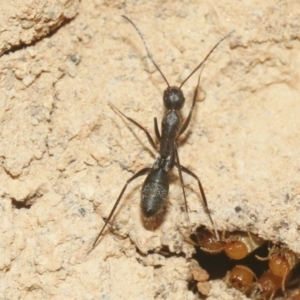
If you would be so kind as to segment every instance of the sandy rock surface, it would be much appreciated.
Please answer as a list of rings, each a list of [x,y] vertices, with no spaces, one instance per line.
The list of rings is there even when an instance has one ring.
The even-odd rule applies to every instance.
[[[89,252],[96,237],[126,181],[138,170],[152,165],[156,157],[144,133],[121,117],[109,106],[109,102],[145,127],[154,137],[153,118],[157,117],[160,123],[164,113],[162,94],[166,84],[147,57],[142,43],[134,29],[121,15],[129,16],[139,27],[155,60],[171,84],[179,85],[222,37],[234,29],[233,35],[222,43],[207,62],[201,78],[201,92],[189,129],[180,142],[179,152],[181,163],[201,178],[213,217],[219,230],[238,230],[249,231],[274,242],[282,242],[300,255],[300,178],[299,174],[300,116],[300,3],[295,1],[221,1],[110,1],[88,0],[80,2],[74,1],[14,1],[13,5],[1,0],[0,43],[0,183],[0,299],[199,299],[199,295],[188,290],[187,283],[192,278],[191,267],[194,248],[186,239],[190,232],[176,168],[173,172],[166,215],[156,230],[148,230],[141,218],[139,205],[141,178],[129,185],[112,222],[112,231],[107,230],[95,249]],[[197,184],[192,177],[184,175],[190,212],[189,216],[193,230],[201,224],[211,226],[203,209]],[[207,299],[243,299],[242,295],[219,280],[211,283],[211,291]],[[181,114],[184,119],[188,114],[197,80],[196,74],[183,87],[187,102]]]
[[[50,34],[64,22],[66,23],[78,13],[79,1],[77,0],[47,0],[17,0],[13,1],[0,1],[0,8],[1,15],[0,24],[0,39],[1,43],[0,48],[0,55],[9,50],[14,49],[18,50],[27,45],[31,45],[48,34]]]

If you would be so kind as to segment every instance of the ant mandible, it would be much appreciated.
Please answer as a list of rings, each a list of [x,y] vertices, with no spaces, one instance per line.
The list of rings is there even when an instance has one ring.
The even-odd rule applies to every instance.
[[[163,206],[168,195],[169,189],[169,173],[175,166],[178,168],[180,181],[184,198],[185,206],[187,213],[188,209],[182,174],[182,171],[197,180],[199,188],[205,208],[214,229],[217,239],[219,238],[215,225],[209,211],[205,194],[201,183],[199,177],[187,168],[181,165],[180,162],[177,147],[177,140],[179,136],[183,134],[189,125],[196,102],[198,94],[198,89],[200,81],[200,73],[197,86],[194,93],[192,105],[187,118],[182,125],[179,112],[184,106],[185,99],[181,88],[192,75],[203,66],[205,62],[222,41],[228,37],[232,32],[223,37],[209,52],[204,59],[190,74],[181,84],[179,87],[174,86],[170,86],[166,78],[152,57],[149,51],[146,43],[141,33],[132,20],[125,16],[122,16],[135,28],[141,39],[147,52],[148,57],[162,76],[167,85],[163,95],[163,99],[164,105],[167,111],[163,118],[161,125],[161,134],[158,127],[157,118],[154,118],[154,129],[156,137],[160,144],[159,150],[157,150],[155,142],[147,130],[137,122],[125,115],[110,103],[110,106],[129,121],[139,128],[144,131],[151,146],[160,154],[151,168],[147,167],[140,170],[127,180],[108,217],[105,221],[105,223],[94,242],[92,247],[94,248],[103,232],[110,221],[129,183],[141,176],[147,175],[141,190],[141,208],[143,216],[147,219],[156,216]]]

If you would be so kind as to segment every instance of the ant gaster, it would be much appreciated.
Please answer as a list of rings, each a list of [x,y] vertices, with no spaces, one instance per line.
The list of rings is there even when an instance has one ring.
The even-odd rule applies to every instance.
[[[204,63],[221,42],[233,32],[231,32],[221,39],[210,51],[205,58],[180,85],[180,87],[170,86],[166,78],[151,56],[145,41],[141,33],[135,24],[127,16],[122,16],[135,28],[141,39],[147,52],[149,58],[162,76],[168,87],[164,90],[163,99],[164,105],[167,111],[161,123],[161,134],[160,134],[156,117],[154,120],[154,128],[156,137],[160,144],[159,151],[159,155],[154,164],[151,168],[147,167],[142,169],[133,175],[125,184],[108,217],[93,244],[93,249],[111,219],[129,183],[141,176],[148,174],[142,187],[141,194],[141,208],[143,216],[148,219],[156,216],[163,207],[169,191],[169,172],[175,166],[178,168],[180,181],[182,188],[185,204],[186,212],[188,209],[182,175],[182,171],[197,180],[204,205],[218,239],[218,234],[208,208],[207,202],[202,185],[198,176],[185,167],[180,164],[177,148],[177,138],[184,133],[190,122],[198,94],[198,90],[200,79],[200,75],[194,94],[192,106],[186,119],[182,125],[179,112],[183,108],[185,101],[183,93],[181,89],[184,84]],[[133,124],[144,131],[152,147],[157,151],[155,143],[148,131],[142,126],[132,119],[126,116],[110,103],[111,107]]]

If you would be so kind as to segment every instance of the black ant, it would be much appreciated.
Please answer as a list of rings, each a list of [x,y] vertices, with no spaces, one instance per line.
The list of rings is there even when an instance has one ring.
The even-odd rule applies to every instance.
[[[185,204],[186,212],[188,210],[182,174],[182,171],[197,180],[200,191],[206,211],[212,224],[217,237],[218,234],[208,208],[206,197],[202,185],[198,176],[188,169],[180,164],[177,146],[177,138],[184,133],[190,122],[198,94],[198,90],[200,79],[199,75],[197,86],[194,93],[193,102],[188,116],[182,125],[179,112],[183,108],[185,100],[183,93],[181,89],[187,80],[199,69],[203,66],[205,62],[222,41],[228,37],[232,32],[223,37],[210,51],[205,58],[178,87],[170,86],[166,78],[152,57],[149,51],[146,43],[141,33],[135,24],[127,16],[122,16],[135,28],[141,39],[147,52],[149,58],[162,76],[168,86],[165,90],[163,96],[164,105],[167,111],[162,121],[161,128],[161,135],[158,127],[157,118],[154,118],[154,128],[156,137],[160,144],[159,151],[159,156],[151,168],[147,167],[140,170],[127,180],[105,223],[94,242],[93,249],[111,219],[129,183],[141,176],[147,175],[141,190],[141,209],[143,215],[147,220],[157,215],[164,205],[168,195],[169,189],[169,172],[175,166],[178,168],[180,181],[182,188]],[[149,142],[154,149],[157,150],[154,140],[146,129],[134,120],[126,116],[110,103],[115,110],[129,121],[145,132]]]

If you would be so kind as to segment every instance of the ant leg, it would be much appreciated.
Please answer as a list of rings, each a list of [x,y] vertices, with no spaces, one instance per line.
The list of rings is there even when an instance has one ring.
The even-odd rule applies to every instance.
[[[202,185],[198,176],[191,171],[185,167],[181,165],[180,164],[180,169],[185,173],[191,176],[195,179],[197,180],[199,188],[202,198],[204,204],[205,210],[208,215],[212,225],[213,225],[213,229],[215,233],[217,241],[219,241],[220,240],[219,235],[216,228],[210,213],[208,207],[207,199],[206,198]]]
[[[188,203],[187,205],[186,195],[185,191],[183,178],[181,170],[181,168],[179,167],[178,166],[180,166],[180,163],[177,147],[177,145],[175,141],[174,144],[174,149],[177,165],[179,173],[179,176],[181,185],[184,198],[185,206],[189,222],[191,223],[189,218],[188,211],[189,213]]]
[[[186,130],[190,122],[194,109],[198,95],[198,87],[199,89],[201,75],[204,67],[201,70],[201,71],[198,78],[198,83],[195,89],[192,105],[190,109],[188,117],[187,117],[182,126],[178,135],[179,136]]]
[[[109,105],[121,115],[127,119],[129,121],[145,132],[145,133],[147,137],[149,142],[154,149],[156,151],[157,151],[154,140],[153,140],[151,136],[147,130],[147,129],[142,126],[134,120],[132,118],[128,117],[117,108],[110,102],[109,101]]]
[[[158,141],[161,141],[161,137],[158,126],[157,119],[155,116],[154,120],[154,124],[155,134]]]
[[[151,168],[143,168],[135,174],[129,179],[128,179],[123,188],[112,209],[108,217],[105,221],[105,223],[98,235],[94,242],[92,246],[92,248],[94,248],[103,232],[106,227],[111,219],[122,197],[129,183],[133,181],[135,179],[146,174],[151,171]]]

